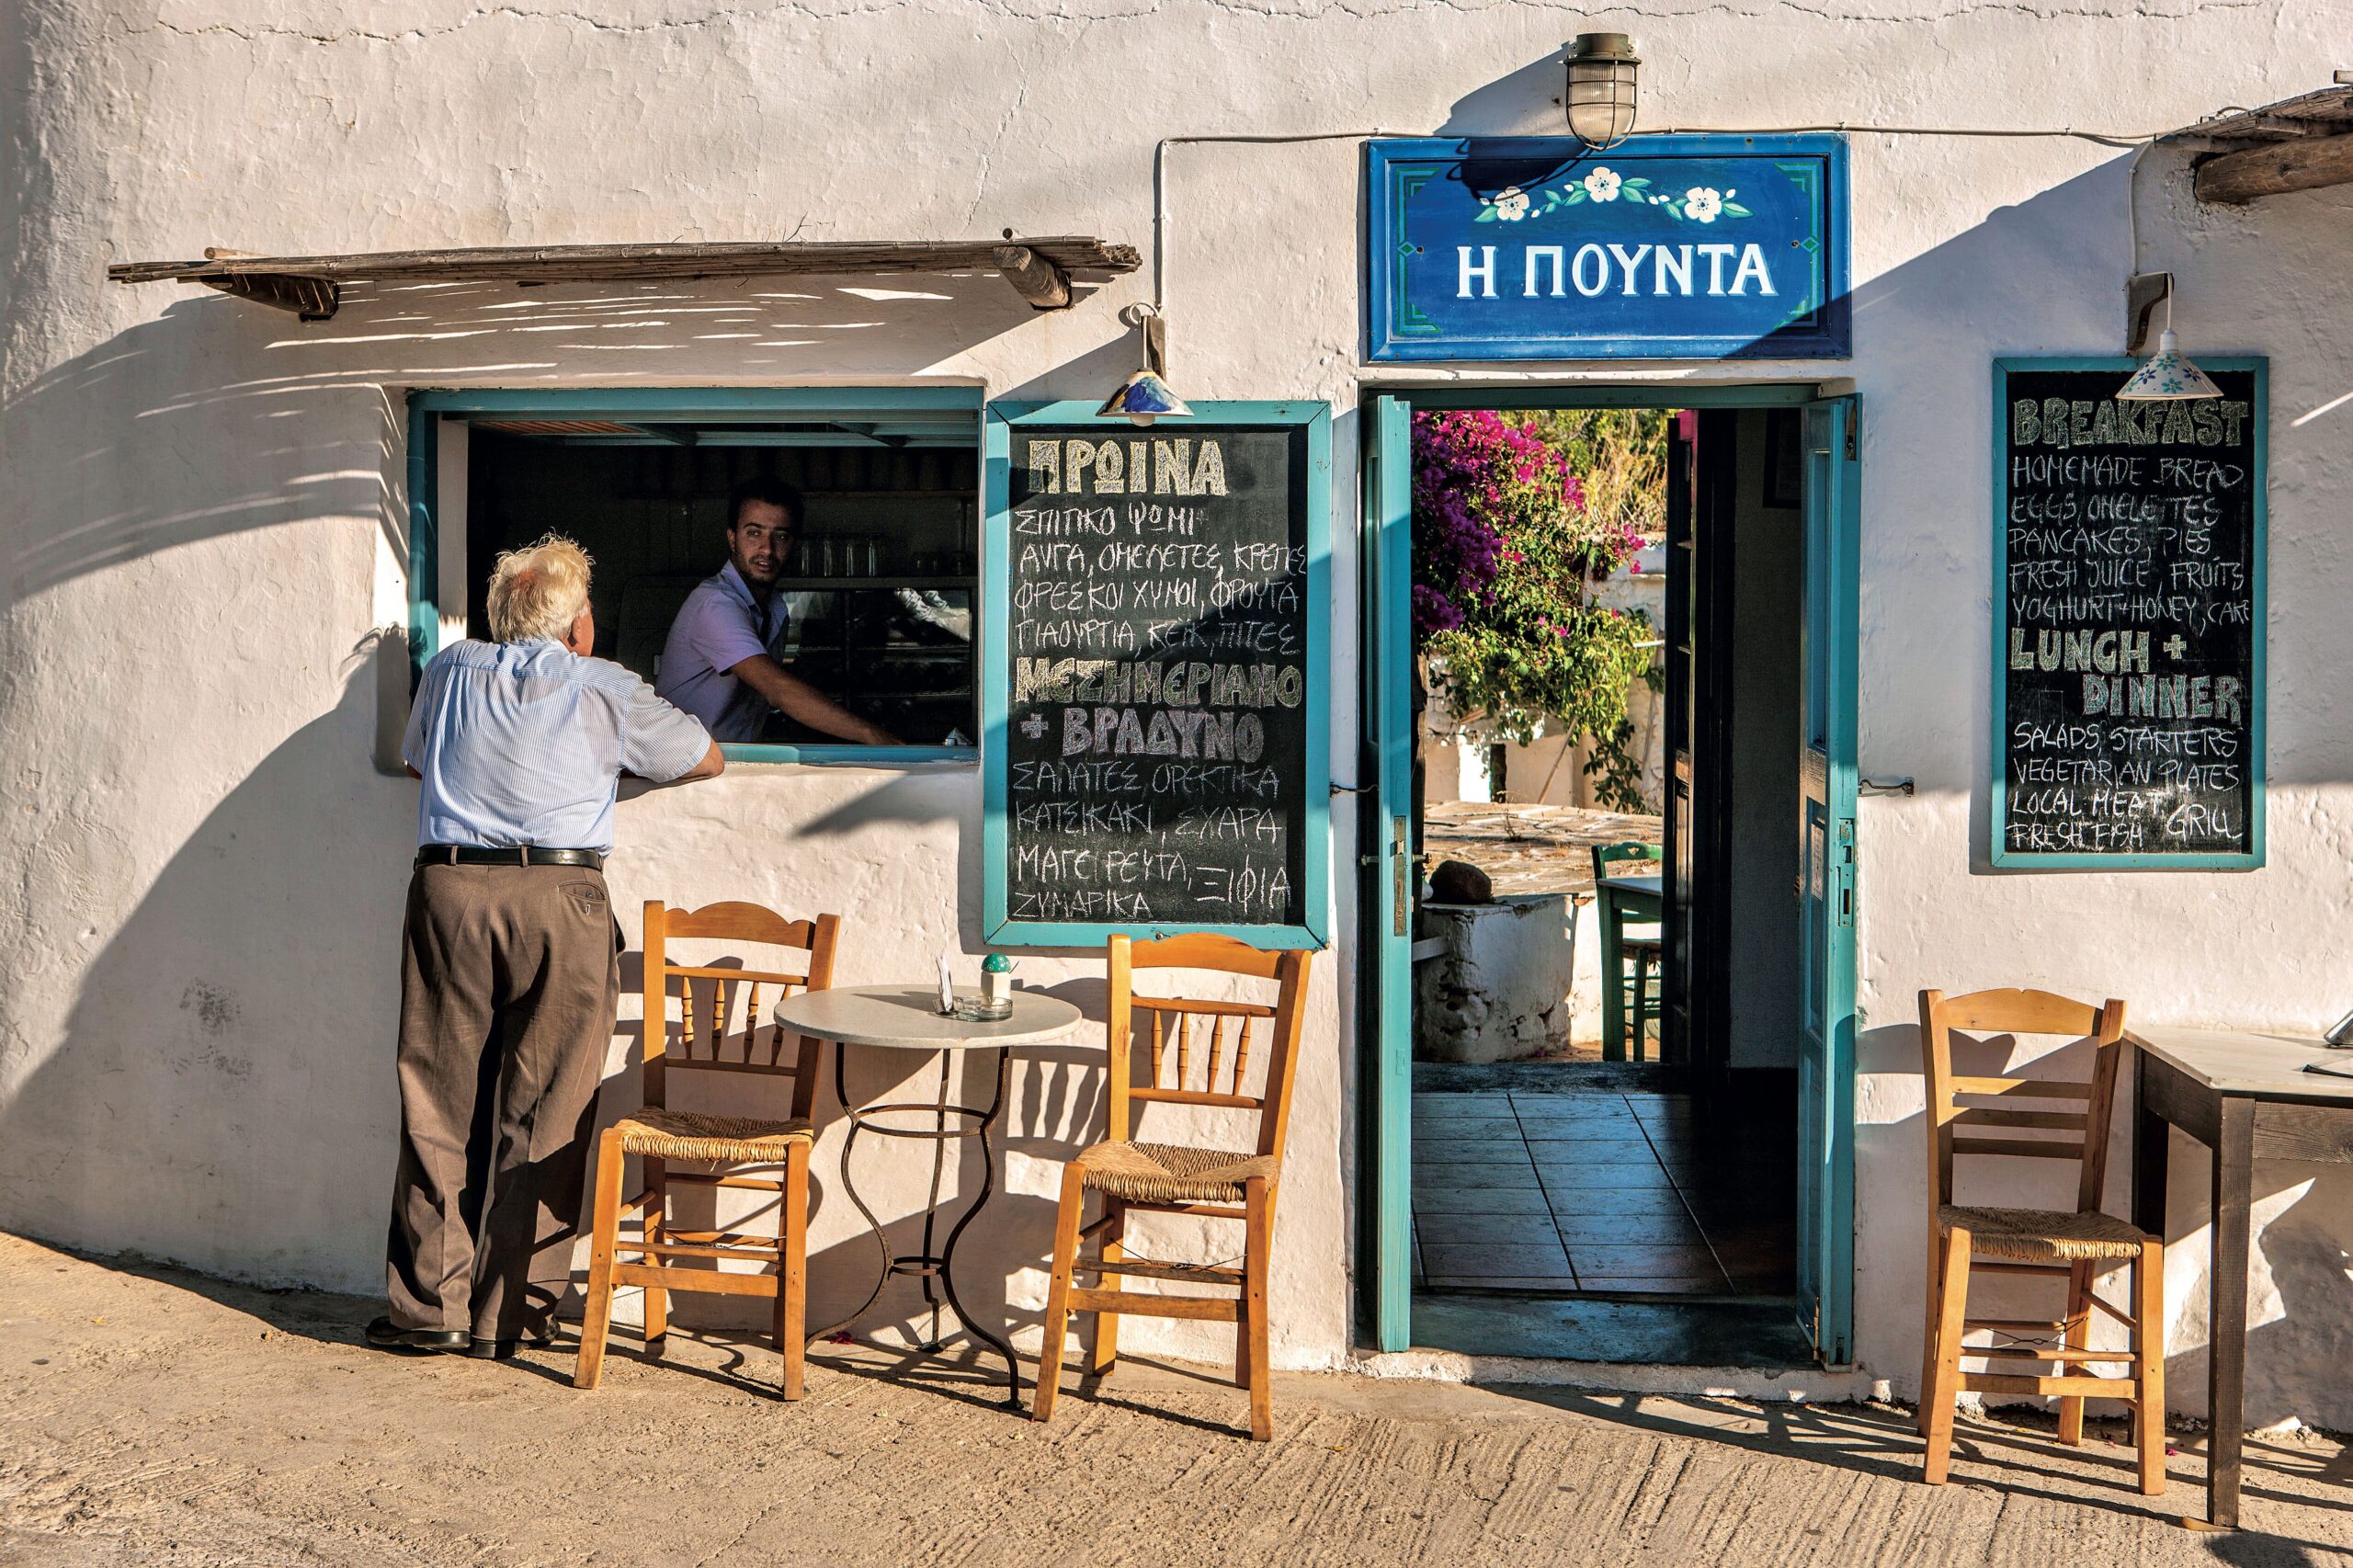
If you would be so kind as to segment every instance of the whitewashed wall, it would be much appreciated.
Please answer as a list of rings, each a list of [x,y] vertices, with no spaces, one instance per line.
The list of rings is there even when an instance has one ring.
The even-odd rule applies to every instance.
[[[374,771],[374,635],[404,604],[400,400],[409,386],[980,381],[995,395],[1097,395],[1133,358],[1114,312],[1151,285],[1131,278],[1062,315],[1035,318],[995,278],[390,291],[314,326],[189,289],[109,287],[103,264],[228,246],[284,251],[665,239],[944,237],[1090,232],[1151,247],[1154,139],[1245,132],[1552,131],[1560,40],[1593,27],[1636,32],[1648,126],[2063,126],[2148,131],[2316,86],[2343,19],[2329,0],[2227,7],[2100,0],[2068,7],[1671,3],[1643,17],[1518,4],[996,5],[586,0],[557,9],[424,0],[392,12],[352,0],[60,1],[17,14],[6,40],[7,333],[0,420],[0,721],[14,763],[0,881],[0,1222],[92,1248],[132,1247],[234,1273],[365,1290],[375,1281],[392,1158],[393,961],[414,790]],[[2127,153],[2076,140],[1855,136],[1856,358],[1850,364],[1744,364],[1739,379],[1849,377],[1864,397],[1863,767],[1918,778],[1918,797],[1864,804],[1859,1356],[1908,1387],[1921,1277],[1918,1079],[1906,1022],[1916,986],[2030,983],[2132,999],[2139,1019],[2317,1024],[2341,1012],[2348,771],[2346,512],[2353,347],[2340,252],[2348,193],[2291,195],[2238,213],[2194,210],[2176,152],[2143,161],[2143,264],[2177,269],[2185,346],[2272,355],[2271,869],[2248,876],[1983,875],[1988,570],[1986,362],[1995,355],[2117,347]],[[920,972],[944,940],[974,946],[974,778],[753,769],[623,809],[618,895],[858,903],[849,979]],[[1339,473],[1356,463],[1359,152],[1342,142],[1172,148],[1165,239],[1174,380],[1189,398],[1329,397]],[[1353,1016],[1346,909],[1338,954],[1321,967],[1278,1245],[1277,1357],[1290,1366],[1336,1364],[1347,1352]],[[2268,1167],[2250,1411],[2353,1426],[2339,1365],[2353,1176]],[[1033,1320],[1052,1161],[1086,1094],[1074,1060],[1042,1069],[1021,1114],[1004,1224],[969,1240],[1006,1258],[1017,1320]],[[1336,485],[1336,689],[1354,689],[1353,494]],[[2203,1297],[2191,1248],[2177,1258],[2179,1368],[2200,1365]],[[819,1294],[856,1286],[843,1205],[821,1220]],[[1355,715],[1341,702],[1332,755],[1351,777]],[[1631,373],[1492,367],[1496,379]],[[1710,366],[1630,372],[1729,381]]]

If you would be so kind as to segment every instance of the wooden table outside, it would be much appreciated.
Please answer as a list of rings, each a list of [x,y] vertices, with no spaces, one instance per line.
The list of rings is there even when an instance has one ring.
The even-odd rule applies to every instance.
[[[2304,1072],[2304,1064],[2316,1059],[2353,1065],[2353,1052],[2331,1051],[2320,1038],[2293,1034],[2159,1027],[2130,1032],[2136,1041],[2137,1115],[2133,1174],[2132,1221],[2149,1233],[2165,1234],[2169,1126],[2178,1128],[2211,1150],[2210,1293],[2208,1523],[2218,1528],[2237,1528],[2240,1509],[2253,1162],[2262,1158],[2353,1164],[2353,1080]]]
[[[1013,1046],[1063,1040],[1083,1018],[1073,1004],[1036,992],[1016,991],[1010,1017],[990,1022],[961,1020],[938,1012],[938,985],[835,987],[806,992],[779,1003],[771,1017],[785,1028],[835,1042],[835,1089],[849,1122],[841,1154],[841,1187],[864,1218],[878,1247],[881,1269],[867,1300],[847,1318],[811,1335],[813,1340],[850,1326],[874,1306],[892,1274],[919,1276],[933,1320],[930,1338],[919,1347],[929,1354],[941,1348],[938,1315],[942,1298],[971,1336],[992,1346],[1007,1362],[1009,1404],[1019,1407],[1022,1391],[1017,1361],[1007,1341],[972,1320],[956,1293],[952,1265],[957,1241],[994,1194],[995,1162],[990,1136],[1006,1106]],[[850,1180],[851,1154],[860,1133],[932,1142],[935,1155],[919,1253],[893,1255],[883,1225]],[[936,1102],[853,1102],[846,1082],[845,1060],[851,1046],[938,1053],[941,1076]],[[984,1164],[981,1187],[937,1251],[934,1243],[948,1142],[977,1139]],[[961,1106],[949,1098],[957,1062],[970,1050],[998,1052],[993,1097],[986,1107]],[[928,1118],[932,1125],[910,1127],[889,1119],[905,1114]],[[973,994],[959,992],[959,1000],[973,1000]]]
[[[1663,924],[1663,874],[1610,876],[1596,883],[1596,912],[1598,918],[1602,985],[1604,1060],[1620,1061],[1628,1059],[1621,949],[1623,926]],[[1639,1017],[1632,1021],[1636,1031],[1643,1027]]]

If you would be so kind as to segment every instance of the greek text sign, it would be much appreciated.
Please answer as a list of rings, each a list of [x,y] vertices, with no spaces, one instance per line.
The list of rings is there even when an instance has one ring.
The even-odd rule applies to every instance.
[[[1324,608],[1311,497],[1327,420],[1247,423],[1221,418],[1210,403],[1189,420],[1142,430],[1125,423],[1019,421],[1007,431],[1000,546],[1005,570],[992,574],[993,654],[1001,654],[1003,724],[987,750],[992,865],[986,892],[991,939],[1099,939],[1106,930],[1240,929],[1263,941],[1313,941],[1320,927],[1325,699],[1321,687]]]
[[[1844,144],[1835,137],[1666,136],[1632,139],[1601,153],[1568,138],[1378,141],[1369,143],[1368,331],[1370,358],[1377,361],[1843,357],[1849,352]]]
[[[1997,866],[2250,868],[2263,863],[2264,378],[2260,360],[2200,358],[2223,395],[2209,400],[2131,403],[2115,398],[2132,364],[2126,359],[1999,361],[1995,373],[1995,632],[1993,860]]]

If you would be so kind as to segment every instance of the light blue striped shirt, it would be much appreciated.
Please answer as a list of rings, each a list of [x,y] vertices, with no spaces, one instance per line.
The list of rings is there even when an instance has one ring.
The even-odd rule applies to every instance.
[[[617,776],[624,770],[658,783],[688,773],[707,754],[710,739],[701,723],[657,696],[649,685],[622,665],[574,654],[552,639],[509,643],[463,640],[442,650],[426,665],[403,746],[404,759],[423,777],[417,843],[502,847],[522,846],[610,850]]]

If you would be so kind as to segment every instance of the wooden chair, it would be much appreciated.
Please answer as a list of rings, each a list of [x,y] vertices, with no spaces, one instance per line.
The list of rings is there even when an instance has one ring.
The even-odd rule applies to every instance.
[[[751,903],[720,903],[688,912],[649,901],[644,914],[643,1108],[603,1132],[597,1158],[590,1277],[574,1386],[593,1390],[599,1381],[616,1285],[643,1287],[647,1354],[658,1359],[665,1345],[669,1291],[767,1296],[774,1300],[774,1332],[783,1361],[782,1398],[801,1397],[805,1343],[806,1217],[819,1042],[760,1022],[762,986],[777,987],[770,1006],[797,992],[829,986],[839,917],[790,920]],[[763,1077],[791,1074],[790,1119],[779,1120],[671,1110],[666,1106],[667,1074],[684,1069]],[[668,1194],[674,1183],[777,1193],[779,1231],[774,1237],[677,1227],[668,1218]],[[797,971],[670,962],[669,942],[710,939],[801,950],[807,956]],[[642,1158],[644,1187],[633,1199],[621,1199],[625,1156]],[[726,1259],[749,1260],[775,1272],[722,1272],[717,1265]],[[622,1240],[620,1221],[632,1212],[641,1220],[637,1238]],[[743,994],[741,1033],[728,1034],[736,994]],[[676,1052],[671,1051],[671,1001],[678,1000]],[[701,1171],[672,1171],[673,1161],[707,1167]],[[702,1267],[669,1259],[711,1260]]]
[[[1935,1485],[1947,1479],[1956,1395],[1964,1391],[2059,1397],[2061,1442],[2080,1444],[2086,1397],[2117,1397],[2134,1410],[2141,1492],[2161,1495],[2165,1480],[2163,1241],[2100,1210],[2114,1088],[2123,1056],[2124,1003],[2112,999],[2098,1008],[2040,991],[1991,990],[1950,998],[1930,989],[1919,995],[1927,1086],[1931,1220],[1919,1429],[1926,1441],[1925,1481]],[[2075,1211],[1956,1206],[1953,1201],[1956,1156],[2070,1161],[2080,1167]],[[1973,1035],[2034,1034],[2089,1038],[2094,1056],[2089,1080],[1955,1074],[1951,1037],[1956,1030]],[[1967,1315],[1971,1270],[1982,1273],[2049,1277],[2065,1282],[2065,1312],[2053,1320],[1979,1319]],[[2104,1301],[2093,1289],[2096,1270],[2118,1261],[2131,1265],[2134,1278],[2131,1312]],[[2130,1350],[2089,1349],[2090,1313],[2096,1308],[2131,1329]],[[2004,1362],[2052,1365],[2056,1375],[2027,1375],[1999,1369]],[[1995,1335],[1990,1346],[1965,1347],[1963,1335],[1981,1329]],[[2126,1376],[2092,1375],[2093,1363],[2126,1365]],[[1985,1358],[1994,1369],[1961,1372],[1963,1357]]]
[[[1033,1419],[1050,1419],[1057,1395],[1069,1312],[1099,1314],[1089,1372],[1106,1376],[1116,1358],[1116,1315],[1120,1313],[1236,1322],[1236,1383],[1249,1390],[1251,1437],[1271,1438],[1267,1297],[1270,1243],[1311,957],[1303,951],[1265,952],[1229,937],[1191,934],[1154,941],[1108,940],[1108,1138],[1083,1151],[1065,1167]],[[1126,1216],[1134,1210],[1239,1220],[1245,1225],[1241,1267],[1130,1259],[1124,1243]],[[1132,1111],[1138,1101],[1252,1110],[1258,1123],[1254,1153],[1131,1141]],[[1135,970],[1189,969],[1256,976],[1279,982],[1274,1005],[1134,994]],[[1236,1287],[1236,1297],[1144,1293],[1120,1290],[1121,1276]],[[1255,1048],[1267,1069],[1262,1096],[1245,1092]],[[1081,1211],[1089,1190],[1103,1198],[1102,1217],[1082,1229]],[[1141,1031],[1149,1042],[1144,1075],[1136,1078],[1134,1039]],[[1077,1256],[1083,1242],[1100,1238],[1099,1257],[1090,1262]],[[1098,1276],[1094,1290],[1073,1285],[1074,1272]],[[1256,1039],[1263,1020],[1271,1040]]]
[[[1605,1007],[1605,1057],[1617,1060],[1616,1021],[1626,1020],[1631,1040],[1631,1061],[1644,1061],[1649,1024],[1663,1020],[1663,934],[1652,926],[1650,935],[1629,936],[1622,926],[1614,935],[1619,960],[1615,974],[1604,974],[1604,985],[1616,985],[1614,1006]],[[1655,869],[1663,859],[1663,846],[1635,840],[1590,846],[1596,887],[1612,875],[1612,868],[1630,863],[1643,870]],[[1606,956],[1612,944],[1607,940],[1601,946]],[[1597,896],[1597,914],[1605,913]]]

